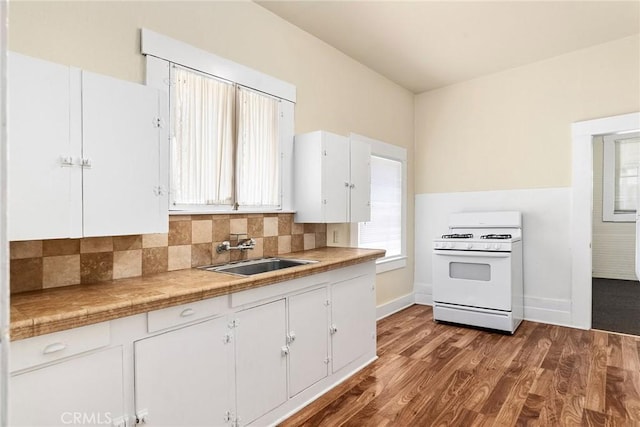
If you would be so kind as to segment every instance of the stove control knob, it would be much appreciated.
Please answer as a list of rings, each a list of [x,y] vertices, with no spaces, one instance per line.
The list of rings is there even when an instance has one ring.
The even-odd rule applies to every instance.
[[[490,250],[491,249],[491,245],[489,243],[485,243],[484,245],[484,249]]]
[[[437,242],[434,242],[434,247],[435,249],[439,249],[441,246],[441,244]]]
[[[473,246],[473,244],[471,243],[467,243],[466,245],[466,249],[471,249]]]
[[[444,248],[453,248],[454,246],[454,244],[449,242],[447,242],[446,244],[445,242]]]
[[[501,244],[496,243],[495,245],[494,243],[494,248],[495,250],[499,250],[501,248]]]

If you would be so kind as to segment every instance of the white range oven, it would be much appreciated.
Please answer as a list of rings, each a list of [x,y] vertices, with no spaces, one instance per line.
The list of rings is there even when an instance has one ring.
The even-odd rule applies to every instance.
[[[433,310],[434,320],[488,328],[514,333],[523,318],[522,222],[520,212],[510,211],[476,212],[454,213],[449,216],[449,231],[433,241]]]

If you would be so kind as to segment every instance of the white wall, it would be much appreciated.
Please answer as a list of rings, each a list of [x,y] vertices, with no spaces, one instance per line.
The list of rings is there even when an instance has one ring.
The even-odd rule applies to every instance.
[[[593,137],[593,223],[592,246],[592,263],[593,277],[627,280],[637,280],[635,273],[635,222],[604,222],[602,214],[603,210],[603,137]]]
[[[571,312],[573,300],[580,296],[572,295],[571,228],[572,145],[571,124],[578,121],[640,111],[640,36],[636,35],[421,94],[416,97],[416,161],[415,165],[416,211],[416,290],[420,299],[428,300],[430,292],[430,254],[426,249],[435,234],[446,228],[446,214],[453,211],[514,209],[524,211],[525,317],[532,320],[584,326],[580,316]]]
[[[347,136],[352,132],[408,148],[408,237],[409,261],[406,268],[379,275],[377,279],[378,304],[384,303],[412,293],[413,285],[413,193],[414,97],[412,93],[253,2],[191,1],[15,1],[10,3],[10,49],[25,54],[123,79],[142,82],[145,70],[143,57],[140,53],[139,29],[143,27],[184,42],[296,85],[297,97],[295,116],[295,132],[302,133],[321,129]],[[348,226],[343,226],[339,244],[348,244]]]
[[[634,36],[592,47],[421,94],[416,97],[416,194],[439,192],[496,190],[501,189],[567,187],[571,185],[571,123],[579,121],[622,114],[640,110],[640,36]]]
[[[428,304],[432,303],[432,240],[447,230],[449,213],[467,211],[514,210],[523,212],[523,241],[525,315],[525,319],[568,325],[570,321],[571,280],[569,228],[565,226],[569,221],[571,202],[571,187],[547,189],[502,190],[494,191],[421,194],[416,196],[416,248],[416,288],[416,300]]]

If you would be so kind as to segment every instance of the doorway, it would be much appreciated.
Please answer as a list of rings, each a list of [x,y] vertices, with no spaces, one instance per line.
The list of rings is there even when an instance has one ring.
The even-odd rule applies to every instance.
[[[620,135],[616,134],[593,136],[593,189],[592,246],[592,328],[627,334],[640,335],[640,286],[635,273],[635,238],[636,234],[635,211],[637,204],[637,183],[638,165],[640,161],[640,134],[627,133]]]
[[[591,250],[592,232],[592,217],[593,157],[592,140],[594,136],[631,131],[640,130],[640,111],[623,115],[572,123],[572,197],[571,220],[571,326],[584,329],[591,329],[592,323],[592,254]]]

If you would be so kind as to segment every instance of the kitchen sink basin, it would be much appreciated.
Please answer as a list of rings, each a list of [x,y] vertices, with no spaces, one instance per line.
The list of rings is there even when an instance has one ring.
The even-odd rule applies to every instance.
[[[314,263],[318,261],[296,259],[276,258],[266,258],[257,260],[241,261],[223,265],[202,267],[200,268],[208,271],[226,273],[244,276],[248,276],[288,268]]]

